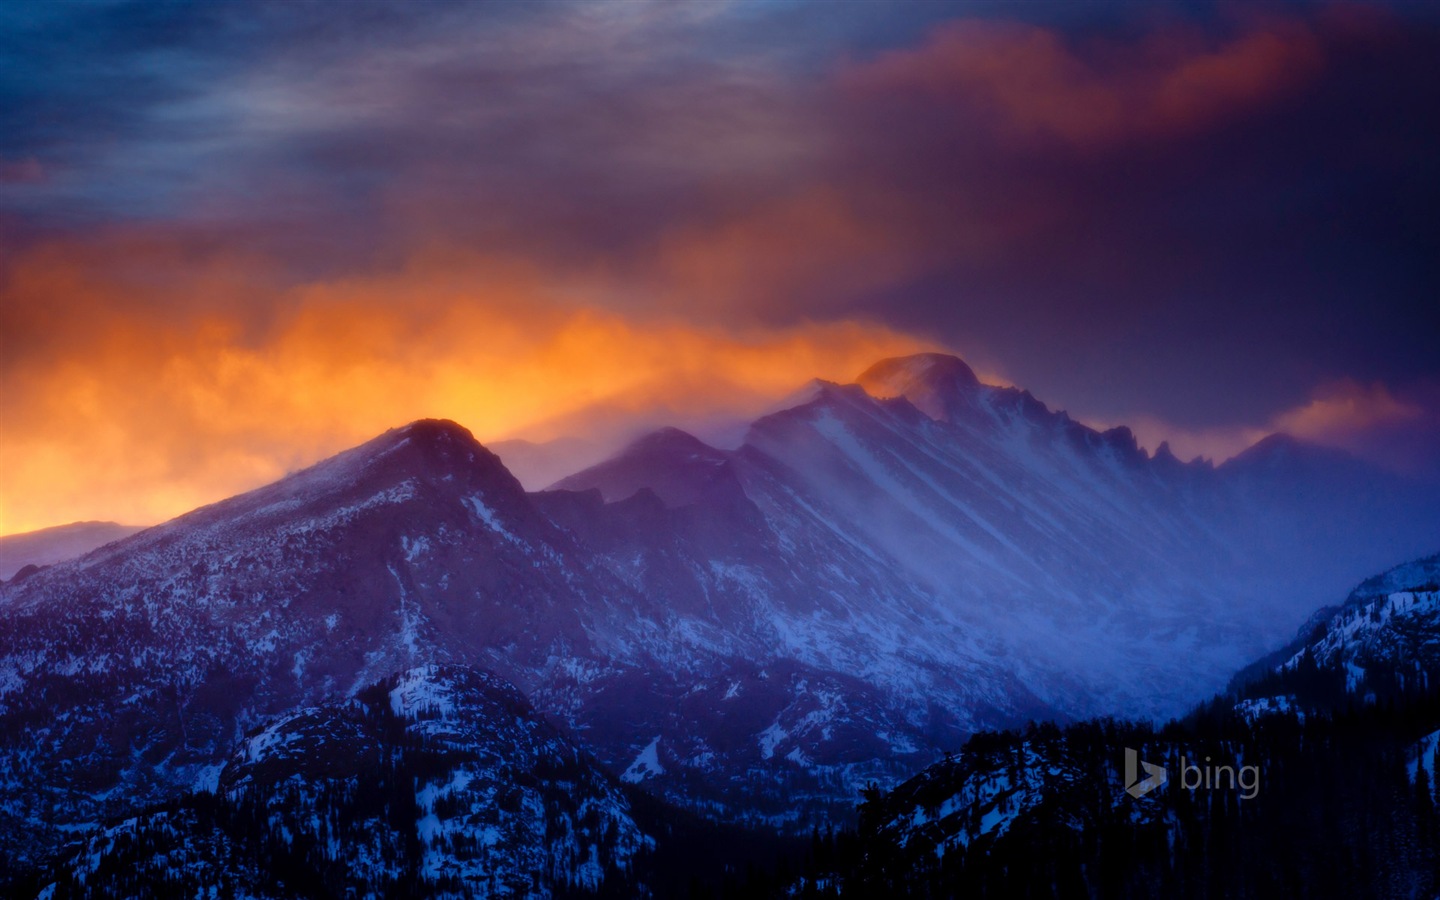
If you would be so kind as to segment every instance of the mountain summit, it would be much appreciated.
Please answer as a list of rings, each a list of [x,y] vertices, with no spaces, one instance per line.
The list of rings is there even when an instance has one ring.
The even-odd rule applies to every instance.
[[[564,490],[597,488],[607,501],[624,500],[642,489],[652,490],[667,506],[678,507],[693,503],[712,485],[729,471],[727,455],[686,432],[675,428],[663,428],[637,439],[612,459],[559,481],[553,488]]]
[[[887,358],[876,363],[861,373],[856,382],[874,397],[903,397],[935,420],[948,418],[957,404],[969,397],[980,384],[972,369],[960,358],[940,353],[923,353],[903,357]]]

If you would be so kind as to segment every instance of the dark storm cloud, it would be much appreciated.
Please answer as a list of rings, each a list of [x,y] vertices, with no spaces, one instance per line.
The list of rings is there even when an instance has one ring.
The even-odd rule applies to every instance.
[[[858,181],[876,175],[919,198],[933,232],[962,235],[981,229],[976,251],[948,253],[922,278],[892,286],[857,305],[952,341],[978,340],[1016,380],[1044,395],[1081,398],[1092,413],[1115,418],[1142,410],[1161,411],[1174,422],[1201,428],[1235,420],[1260,423],[1276,410],[1302,402],[1319,381],[1344,377],[1402,384],[1440,374],[1440,310],[1433,219],[1440,192],[1440,120],[1424,111],[1440,109],[1440,34],[1432,25],[1347,12],[1238,27],[1230,36],[1159,32],[1137,59],[1029,32],[994,33],[986,65],[957,65],[953,56],[983,56],[984,34],[902,53],[883,79],[884,60],[859,78],[883,83],[856,103],[868,130],[886,137],[863,146],[853,169]],[[1173,102],[1153,92],[1188,69]]]
[[[554,279],[558,298],[631,316],[680,315],[705,324],[766,325],[866,316],[949,344],[1076,413],[1116,422],[1145,417],[1184,430],[1264,428],[1334,384],[1380,385],[1427,410],[1440,374],[1434,227],[1440,151],[1440,29],[1426,8],[1039,3],[804,4],[118,3],[0,5],[0,267],[34,245],[41,260],[158,288],[123,292],[136,317],[235,314],[240,341],[262,344],[288,284],[402,272],[415,261],[475,252],[519,262]],[[83,351],[85,293],[51,297],[57,313],[0,308],[10,357]],[[209,275],[206,291],[164,287],[190,264]]]
[[[44,173],[42,177],[3,179],[0,205],[39,230],[121,221],[184,221],[189,236],[233,228],[282,250],[298,237],[297,262],[337,253],[342,265],[387,250],[403,257],[407,238],[444,232],[457,241],[512,242],[539,256],[585,249],[608,252],[660,229],[700,202],[732,202],[776,189],[816,150],[802,89],[779,76],[807,55],[746,34],[764,33],[762,11],[682,4],[343,4],[9,7],[0,106],[7,111],[0,160],[6,174]]]

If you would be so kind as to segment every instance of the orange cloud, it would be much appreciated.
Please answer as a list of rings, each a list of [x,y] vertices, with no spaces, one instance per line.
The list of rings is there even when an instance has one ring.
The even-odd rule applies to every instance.
[[[1056,31],[1030,25],[976,20],[941,25],[919,48],[893,51],[851,67],[841,81],[854,93],[893,97],[917,96],[959,116],[985,116],[1011,141],[1053,137],[1083,147],[1099,147],[1142,136],[1173,136],[1199,131],[1226,118],[1260,107],[1310,80],[1324,65],[1321,43],[1308,25],[1296,21],[1272,20],[1219,44],[1180,30],[1160,31],[1134,46],[1105,45],[1101,54],[1069,42]]]
[[[1202,455],[1220,462],[1233,456],[1270,434],[1285,433],[1313,442],[1341,448],[1364,455],[1384,457],[1369,446],[1373,436],[1420,424],[1433,414],[1421,405],[1398,398],[1382,384],[1363,385],[1351,380],[1341,380],[1319,386],[1307,402],[1274,415],[1262,426],[1240,426],[1203,429],[1183,429],[1151,417],[1140,416],[1128,422],[1141,444],[1153,450],[1163,441],[1168,441],[1174,453],[1183,460]]]
[[[906,209],[861,209],[861,199],[822,185],[748,209],[719,222],[684,225],[663,236],[652,264],[662,294],[683,294],[689,302],[729,312],[793,305],[820,311],[911,275],[932,241],[921,241],[906,218]]]
[[[1321,442],[1344,446],[1350,438],[1360,433],[1419,420],[1427,414],[1423,408],[1395,397],[1384,385],[1378,383],[1366,386],[1350,380],[1343,380],[1322,386],[1308,403],[1277,416],[1273,422],[1274,429]]]
[[[423,416],[454,417],[486,441],[515,436],[548,438],[547,424],[600,403],[634,411],[657,405],[690,410],[748,411],[816,376],[846,380],[876,358],[925,346],[913,338],[876,326],[849,322],[776,328],[700,327],[665,318],[631,319],[585,307],[583,297],[608,288],[541,272],[507,260],[419,258],[401,272],[280,287],[268,284],[262,261],[224,256],[187,259],[182,249],[133,246],[149,276],[129,278],[114,258],[123,243],[104,246],[39,248],[14,266],[0,296],[5,345],[0,376],[0,534],[93,517],[139,523],[157,521],[260,484],[398,424]]]

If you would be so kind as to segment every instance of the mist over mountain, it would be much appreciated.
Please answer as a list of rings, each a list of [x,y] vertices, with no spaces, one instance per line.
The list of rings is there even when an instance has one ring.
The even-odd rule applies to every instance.
[[[614,445],[573,437],[538,442],[521,439],[512,439],[489,443],[488,447],[501,458],[506,468],[529,490],[537,490],[548,486],[579,469],[601,462],[623,446],[625,442],[617,441]]]
[[[1440,554],[1399,565],[1366,580],[1340,605],[1320,609],[1290,645],[1246,668],[1227,689],[1167,726],[1110,718],[979,734],[959,750],[890,791],[867,790],[857,829],[819,846],[794,887],[816,891],[819,884],[841,896],[1045,895],[1050,896],[1247,896],[1368,897],[1431,896],[1440,884],[1440,768],[1440,694]],[[1137,759],[1163,771],[1159,782],[1137,789]]]
[[[1026,391],[982,385],[962,360],[928,354],[881,362],[861,375],[858,387],[819,383],[802,403],[754,422],[741,449],[727,454],[673,431],[656,432],[612,460],[559,482],[560,489],[595,488],[612,503],[647,488],[669,507],[702,509],[735,481],[785,546],[820,535],[837,545],[862,548],[892,592],[924,594],[924,619],[985,636],[1026,686],[1053,708],[1072,714],[1126,708],[1135,713],[1171,713],[1220,685],[1234,668],[1285,637],[1315,602],[1394,560],[1425,551],[1440,521],[1440,495],[1339,452],[1277,435],[1217,469],[1204,462],[1181,463],[1163,449],[1150,458],[1123,427],[1100,433],[1048,409]],[[1178,648],[1186,652],[1185,668],[1173,663]]]
[[[107,543],[126,537],[140,530],[140,526],[127,526],[112,522],[78,522],[64,525],[0,537],[0,580],[10,579],[23,568],[30,566],[41,567],[76,558]]]
[[[245,735],[294,711],[359,696],[366,685],[431,662],[480,668],[506,679],[616,777],[709,818],[795,830],[848,818],[860,787],[904,779],[982,729],[1107,714],[1174,715],[1220,687],[1238,667],[1284,641],[1322,599],[1388,564],[1430,550],[1440,529],[1440,496],[1333,451],[1278,437],[1220,468],[1142,452],[1127,429],[1095,432],[1019,389],[985,386],[956,358],[924,355],[879,363],[851,385],[816,382],[790,407],[755,420],[738,450],[721,450],[673,428],[655,432],[546,492],[527,493],[499,459],[453,422],[426,420],[402,427],[269,486],[204,508],[0,588],[0,843],[17,866],[48,860],[71,834],[212,784]]]

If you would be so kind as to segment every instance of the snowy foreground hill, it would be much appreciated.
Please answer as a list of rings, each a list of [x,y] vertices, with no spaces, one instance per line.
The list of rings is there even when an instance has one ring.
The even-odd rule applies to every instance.
[[[240,741],[299,710],[345,703],[379,681],[431,663],[484,669],[508,680],[612,774],[707,817],[796,829],[849,816],[860,787],[907,778],[976,731],[1037,719],[1174,714],[1222,685],[1238,667],[1284,639],[1322,597],[1395,560],[1426,552],[1440,528],[1436,490],[1387,475],[1338,453],[1275,437],[1220,467],[1141,452],[1128,431],[1094,432],[1019,390],[982,385],[959,359],[929,355],[879,363],[854,385],[816,383],[798,405],[756,421],[739,450],[721,451],[673,429],[659,432],[549,491],[527,494],[494,455],[453,422],[418,421],[279,481],[0,586],[0,855],[17,868],[44,861],[102,826],[195,789],[210,790]]]

